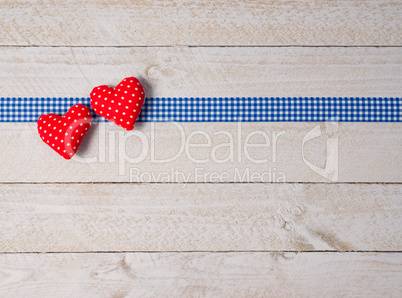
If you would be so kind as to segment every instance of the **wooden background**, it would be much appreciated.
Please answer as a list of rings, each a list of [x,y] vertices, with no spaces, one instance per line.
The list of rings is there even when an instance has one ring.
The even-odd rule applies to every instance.
[[[94,124],[74,160],[65,161],[42,143],[37,134],[35,123],[1,123],[0,128],[0,297],[95,297],[278,296],[326,296],[400,297],[402,292],[402,187],[402,126],[397,123],[340,123],[334,132],[323,123],[157,123],[137,123],[134,136],[110,124]],[[148,96],[356,96],[402,97],[402,1],[320,1],[257,1],[146,1],[77,1],[2,0],[0,6],[0,97],[87,97],[94,86],[105,84],[116,85],[122,78],[133,75],[143,82]],[[303,160],[302,149],[303,138],[318,125],[323,135],[305,145],[305,159],[323,168],[327,160],[326,143],[329,138],[338,138],[338,180],[332,182],[311,170]],[[242,144],[254,131],[259,131],[251,143],[262,143],[262,131],[272,140],[279,133],[277,146],[250,148],[247,156],[242,145],[234,146],[234,160],[223,161],[231,152],[229,147],[220,147],[213,154],[211,148],[226,142],[229,134]],[[170,162],[158,163],[153,160],[173,157],[184,139],[200,144],[205,143],[205,135],[211,136],[211,147],[192,148],[190,153],[184,152]],[[209,173],[230,173],[220,181],[210,175],[200,180],[193,175],[196,168]],[[278,176],[268,181],[256,176],[269,170]],[[135,171],[146,173],[140,183],[131,183]],[[167,174],[173,169],[190,176],[188,180]],[[233,171],[256,173],[239,181]],[[252,162],[249,157],[265,161],[261,163]],[[205,134],[191,138],[199,130]]]

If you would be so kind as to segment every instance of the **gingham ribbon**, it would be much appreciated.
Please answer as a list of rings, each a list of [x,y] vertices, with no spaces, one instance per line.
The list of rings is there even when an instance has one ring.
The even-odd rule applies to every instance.
[[[270,97],[260,98],[247,97],[229,98],[184,98],[146,98],[138,121],[146,122],[264,122],[283,121],[287,122],[328,121],[353,122],[401,122],[401,98],[334,98],[320,97],[274,98]],[[80,103],[90,107],[90,98],[0,98],[0,122],[36,122],[41,115],[51,113],[62,115],[73,105]],[[93,114],[95,120],[104,121],[104,119]]]

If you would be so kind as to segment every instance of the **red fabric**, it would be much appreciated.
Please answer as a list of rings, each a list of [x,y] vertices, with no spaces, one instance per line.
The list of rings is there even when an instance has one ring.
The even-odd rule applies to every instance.
[[[43,141],[59,154],[66,159],[69,159],[76,153],[81,142],[91,125],[91,117],[90,110],[85,106],[81,104],[78,104],[71,107],[67,113],[63,116],[52,114],[42,115],[37,122],[38,131],[39,135]]]
[[[145,95],[143,87],[137,79],[133,77],[127,77],[114,88],[104,85],[96,87],[92,90],[90,97],[92,107],[97,114],[111,121],[127,130],[132,130],[138,117],[145,98]]]

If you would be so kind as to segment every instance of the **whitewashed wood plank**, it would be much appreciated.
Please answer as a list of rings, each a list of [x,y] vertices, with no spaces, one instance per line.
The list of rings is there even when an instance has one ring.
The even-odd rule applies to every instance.
[[[212,0],[187,2],[179,1],[131,1],[127,0],[111,1],[58,1],[21,0],[17,1],[3,1],[0,10],[0,45],[50,45],[54,46],[65,45],[129,46],[136,45],[402,45],[400,19],[402,9],[401,1],[343,1],[339,0],[327,1],[312,0],[306,1],[239,1],[216,1]]]
[[[130,297],[297,297],[399,297],[402,290],[402,261],[400,253],[385,254],[380,253],[273,253],[249,252],[247,253],[182,253],[66,254],[0,254],[0,294],[5,297]]]
[[[400,96],[402,89],[402,73],[400,49],[394,48],[369,49],[287,48],[212,48],[197,49],[191,48],[164,49],[22,48],[2,48],[0,78],[5,83],[0,86],[2,96],[87,96],[93,86],[100,84],[116,84],[123,76],[134,75],[142,77],[148,96],[379,96]],[[1,139],[3,143],[2,159],[5,163],[0,172],[2,181],[128,181],[129,164],[124,178],[118,176],[118,147],[111,154],[112,140],[97,142],[93,138],[102,138],[95,129],[93,137],[81,151],[87,157],[97,156],[101,164],[86,165],[84,172],[81,164],[68,174],[59,172],[60,166],[71,170],[71,164],[66,164],[50,151],[39,153],[36,147],[44,146],[36,138],[34,125],[0,125],[6,137]],[[399,126],[390,124],[372,126],[368,124],[353,124],[342,133],[345,143],[341,143],[339,181],[395,182],[400,181],[399,173],[400,163],[399,154],[401,150]],[[313,124],[258,124],[256,129],[268,131],[272,139],[274,132],[287,131],[280,137],[287,141],[280,149],[281,159],[274,164],[251,164],[252,169],[262,171],[271,168],[286,174],[286,181],[327,181],[306,166],[301,155],[301,144],[307,132],[313,128]],[[174,154],[181,141],[179,130],[173,124],[165,124],[159,127],[160,134],[155,141],[156,145]],[[140,164],[142,168],[158,171],[174,166],[187,171],[194,171],[195,165],[185,154],[174,163],[161,165]],[[317,148],[311,142],[308,159],[319,162],[323,166],[326,160],[325,142]],[[224,124],[202,124],[202,129],[211,134],[223,129],[236,136],[237,127]],[[201,166],[211,171],[233,171],[237,166],[235,162],[221,165],[212,162]],[[150,140],[150,126],[144,125],[136,128]],[[186,124],[183,128],[187,136],[201,125]],[[32,148],[31,144],[35,144],[32,154],[21,153],[21,148]],[[128,154],[135,153],[135,144],[128,142]],[[121,143],[120,131],[115,131],[116,147]],[[239,167],[244,171],[248,164],[244,157]],[[254,149],[260,157],[267,149]],[[221,155],[225,156],[229,148],[221,148]],[[249,133],[256,124],[250,124],[246,129]],[[225,141],[221,135],[219,141],[215,138],[214,144]],[[370,132],[373,126],[378,132]],[[104,138],[109,139],[109,131]]]
[[[2,229],[0,236],[0,252],[61,252],[118,251],[251,251],[269,250],[290,251],[400,251],[402,247],[401,227],[402,221],[401,185],[347,184],[162,184],[157,185],[147,184],[26,184],[4,185],[0,186],[0,225]]]
[[[25,48],[6,47],[0,49],[0,94],[4,97],[88,97],[93,87],[104,84],[115,85],[123,78],[132,75],[139,77],[145,86],[147,97],[174,97],[220,97],[249,97],[297,97],[301,96],[360,97],[370,96],[389,97],[399,97],[402,93],[402,48],[249,48],[245,47],[235,48],[190,48],[184,47],[174,48]]]
[[[38,138],[36,123],[0,123],[0,130],[0,182],[7,182],[261,182],[401,182],[402,126],[397,123],[326,123],[138,123],[133,132],[127,132],[110,123],[102,123],[94,124],[73,160],[66,161]],[[310,132],[316,128],[321,129],[322,135],[304,143]],[[201,148],[194,148],[194,144],[208,144]],[[256,148],[252,148],[249,144],[266,144]]]

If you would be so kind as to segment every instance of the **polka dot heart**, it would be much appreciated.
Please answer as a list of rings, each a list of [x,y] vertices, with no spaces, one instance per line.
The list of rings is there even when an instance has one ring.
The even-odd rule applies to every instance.
[[[104,85],[96,87],[92,90],[90,97],[92,107],[97,114],[111,121],[127,130],[132,130],[141,110],[145,97],[144,89],[138,79],[129,76],[122,81],[114,88]]]
[[[85,106],[81,104],[76,104],[70,108],[68,112],[63,116],[52,114],[42,115],[37,122],[37,126],[39,135],[43,141],[59,154],[66,159],[70,159],[76,153],[81,142],[91,125],[91,117],[90,110]]]

